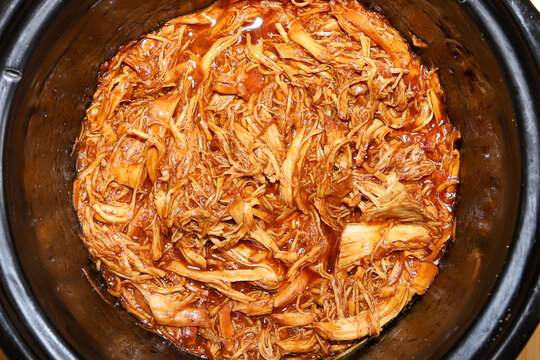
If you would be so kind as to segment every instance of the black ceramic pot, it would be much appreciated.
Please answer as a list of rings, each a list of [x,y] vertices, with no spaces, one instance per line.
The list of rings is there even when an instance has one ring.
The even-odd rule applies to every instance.
[[[518,353],[540,320],[540,245],[537,241],[540,184],[538,123],[540,111],[540,16],[527,0],[367,0],[367,5],[384,14],[408,39],[413,33],[430,45],[418,53],[426,64],[439,67],[451,122],[461,130],[462,169],[457,210],[457,235],[429,292],[385,329],[381,337],[370,341],[347,357],[351,359],[511,359]],[[95,86],[99,64],[113,56],[119,46],[163,24],[167,19],[206,6],[210,0],[45,0],[41,1],[0,0],[0,142],[1,146],[0,271],[0,345],[14,359],[26,358],[77,359],[192,359],[157,336],[136,327],[136,320],[123,310],[107,304],[89,284],[87,277],[100,286],[101,280],[89,261],[87,252],[77,235],[80,230],[72,204],[72,182],[75,172],[75,159],[70,153]]]

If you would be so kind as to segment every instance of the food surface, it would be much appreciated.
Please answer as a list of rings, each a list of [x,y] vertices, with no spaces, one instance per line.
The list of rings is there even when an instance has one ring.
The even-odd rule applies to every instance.
[[[453,210],[459,171],[459,154],[454,145],[460,134],[450,125],[443,107],[443,94],[436,71],[423,66],[399,33],[382,17],[354,1],[313,1],[220,1],[202,11],[170,20],[163,27],[121,48],[114,58],[102,66],[102,73],[77,144],[78,175],[74,183],[74,202],[82,227],[82,238],[108,285],[108,291],[147,328],[158,333],[189,353],[213,359],[244,359],[317,358],[342,352],[364,338],[378,336],[383,326],[396,317],[415,294],[424,294],[438,271],[437,262],[454,232]],[[426,46],[416,38],[416,46]]]

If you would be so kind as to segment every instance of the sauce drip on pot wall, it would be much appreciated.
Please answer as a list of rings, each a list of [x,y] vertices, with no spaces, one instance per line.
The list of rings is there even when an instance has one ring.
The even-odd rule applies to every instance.
[[[215,359],[243,359],[316,358],[345,350],[364,337],[378,335],[384,325],[395,317],[415,294],[423,294],[437,273],[436,262],[453,233],[453,209],[459,169],[459,154],[453,145],[460,135],[447,120],[437,73],[423,66],[400,35],[379,15],[368,11],[356,2],[294,1],[220,1],[205,10],[171,20],[160,29],[123,47],[104,67],[78,143],[78,175],[74,184],[74,204],[83,228],[82,238],[107,281],[109,291],[146,326],[190,353]]]

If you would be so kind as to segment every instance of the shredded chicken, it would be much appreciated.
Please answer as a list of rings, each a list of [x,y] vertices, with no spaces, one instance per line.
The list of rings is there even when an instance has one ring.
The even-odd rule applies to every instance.
[[[382,17],[354,1],[221,0],[203,11],[170,20],[163,27],[121,48],[116,56],[104,65],[78,144],[78,175],[74,183],[74,203],[82,228],[82,238],[108,285],[109,292],[146,326],[190,353],[213,359],[313,359],[346,350],[364,337],[379,335],[383,326],[398,315],[415,294],[424,294],[438,272],[438,260],[454,233],[453,212],[459,169],[459,154],[454,145],[460,134],[448,121],[443,104],[444,97],[436,71],[425,67],[397,31]]]

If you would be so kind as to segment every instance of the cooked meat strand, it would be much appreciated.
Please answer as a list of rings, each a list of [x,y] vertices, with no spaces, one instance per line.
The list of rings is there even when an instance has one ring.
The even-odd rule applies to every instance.
[[[145,326],[192,354],[212,359],[315,359],[344,351],[366,336],[378,336],[384,326],[398,315],[415,294],[425,294],[438,272],[438,260],[454,233],[453,209],[459,177],[459,152],[454,145],[460,134],[448,121],[437,71],[424,67],[402,36],[382,17],[354,1],[220,0],[204,10],[170,20],[159,29],[122,47],[104,66],[76,146],[78,175],[73,185],[74,203],[82,228],[82,239],[107,283],[108,291]]]

